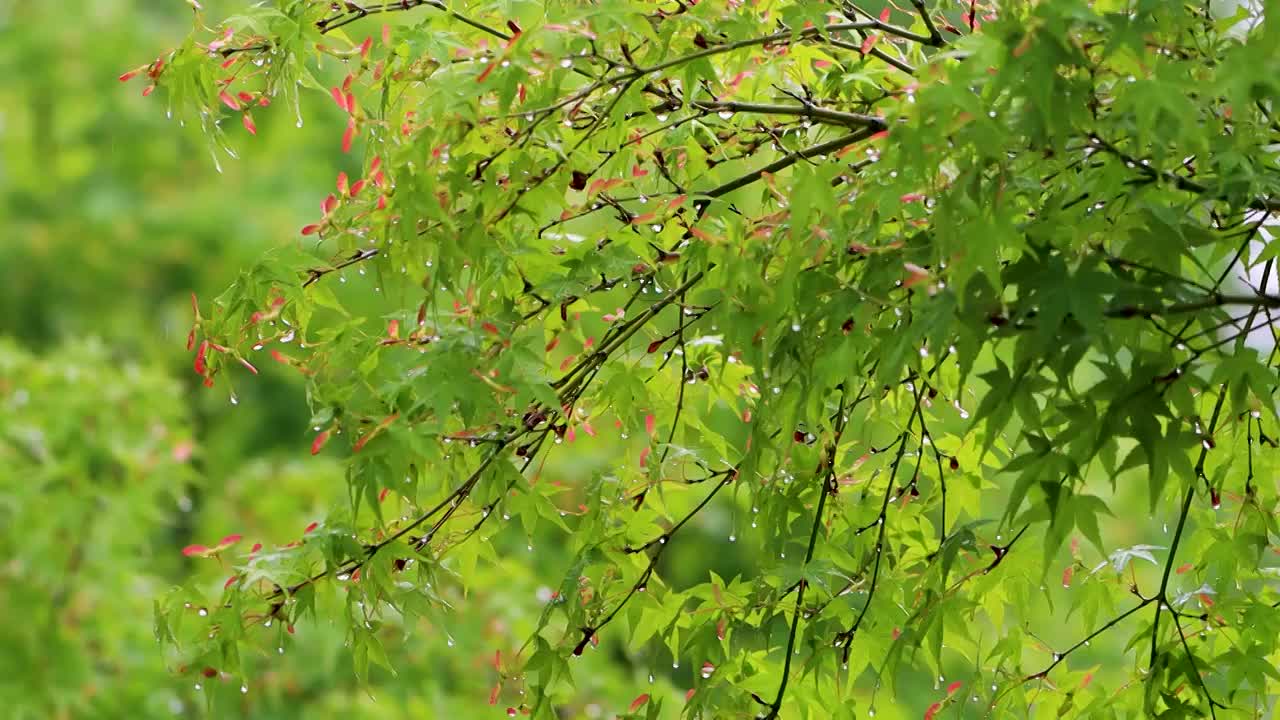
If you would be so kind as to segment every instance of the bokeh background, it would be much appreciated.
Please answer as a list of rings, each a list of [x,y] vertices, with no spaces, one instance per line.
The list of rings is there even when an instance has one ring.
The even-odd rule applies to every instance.
[[[213,154],[201,131],[167,119],[164,91],[142,97],[143,82],[120,83],[118,76],[183,41],[192,28],[192,8],[182,0],[65,0],[55,3],[0,1],[0,211],[0,716],[17,720],[54,718],[315,717],[504,717],[520,694],[511,684],[490,706],[495,651],[511,658],[536,621],[536,612],[569,565],[568,551],[552,536],[531,539],[516,531],[494,538],[495,562],[476,583],[491,590],[449,597],[455,611],[382,639],[397,673],[374,668],[367,688],[357,684],[339,623],[314,622],[261,644],[276,651],[245,659],[248,677],[208,679],[161,652],[152,632],[153,602],[172,586],[195,582],[214,603],[230,570],[214,561],[184,558],[180,548],[242,533],[241,544],[284,545],[346,498],[342,453],[334,447],[313,458],[303,377],[263,358],[258,376],[232,373],[213,390],[201,387],[184,343],[192,321],[191,293],[206,304],[272,248],[299,242],[298,228],[318,215],[318,204],[348,159],[335,142],[345,122],[325,95],[303,93],[301,128],[290,108],[256,112],[258,135],[227,127],[239,160]],[[602,646],[580,681],[582,701],[564,710],[573,717],[613,717],[643,691],[682,700],[695,668],[672,668],[672,658]],[[548,468],[567,483],[583,480],[613,455],[609,447],[581,447],[572,465]],[[693,550],[667,553],[665,573],[686,584],[704,580],[707,557]],[[724,542],[735,518],[722,511],[697,530]],[[731,550],[714,556],[716,571],[729,578],[745,566]],[[323,592],[321,616],[342,617],[341,590]],[[238,1],[204,1],[209,19],[234,14]]]

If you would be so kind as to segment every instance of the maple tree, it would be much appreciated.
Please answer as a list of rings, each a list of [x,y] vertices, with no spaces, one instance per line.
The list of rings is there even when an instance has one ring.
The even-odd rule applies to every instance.
[[[337,178],[312,221],[211,301],[194,301],[193,370],[212,391],[234,393],[274,362],[305,377],[313,434],[308,452],[344,458],[348,499],[285,545],[245,552],[234,527],[183,552],[232,567],[216,599],[182,587],[158,602],[156,628],[178,673],[237,677],[244,648],[283,646],[296,624],[341,617],[357,677],[398,667],[386,639],[469,610],[467,593],[497,583],[542,545],[567,546],[565,561],[546,572],[548,591],[492,658],[492,706],[549,718],[593,692],[577,683],[606,663],[604,651],[696,669],[686,695],[641,688],[620,715],[767,718],[917,715],[1260,716],[1276,709],[1280,628],[1275,480],[1275,254],[1268,225],[1280,202],[1277,165],[1280,5],[1061,0],[993,5],[600,1],[596,3],[277,0],[221,21],[196,8],[196,30],[185,44],[126,74],[208,136],[214,156],[255,140],[264,113],[297,114],[302,93],[326,94],[343,128],[330,139]],[[672,578],[671,553],[702,562],[699,577]],[[733,577],[711,571],[727,552],[741,552]]]

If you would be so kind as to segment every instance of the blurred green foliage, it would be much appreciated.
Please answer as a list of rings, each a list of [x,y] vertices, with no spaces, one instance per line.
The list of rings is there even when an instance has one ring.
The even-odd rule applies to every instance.
[[[341,628],[327,621],[305,623],[273,645],[287,652],[245,659],[253,674],[209,680],[162,654],[153,632],[153,603],[170,586],[195,582],[214,603],[230,570],[180,555],[183,547],[241,533],[235,552],[287,544],[346,495],[340,464],[310,454],[303,377],[265,358],[256,360],[262,374],[238,381],[234,406],[226,388],[201,388],[183,343],[192,321],[191,294],[203,299],[217,294],[265,252],[292,240],[344,162],[337,148],[320,140],[341,133],[341,119],[309,109],[331,101],[319,93],[303,95],[304,127],[288,112],[260,113],[256,138],[233,127],[241,160],[213,159],[201,130],[166,119],[165,99],[116,78],[191,32],[191,8],[178,0],[70,0],[58,3],[0,2],[0,65],[10,72],[0,91],[0,432],[0,709],[5,718],[206,717],[208,695],[194,689],[198,681],[225,694],[216,717],[433,717],[488,708],[492,655],[533,620],[518,613],[536,595],[541,575],[557,566],[554,546],[541,549],[539,564],[512,563],[495,592],[467,598],[466,612],[425,625],[410,643],[388,635],[398,674],[374,672],[366,689],[357,686]],[[320,607],[341,608],[341,590],[332,590]],[[215,11],[238,3],[204,3]],[[445,632],[467,651],[451,648]]]

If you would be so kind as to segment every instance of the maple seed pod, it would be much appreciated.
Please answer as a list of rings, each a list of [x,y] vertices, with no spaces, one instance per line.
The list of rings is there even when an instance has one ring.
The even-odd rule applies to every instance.
[[[956,457],[951,457],[949,464],[950,469],[954,471],[959,469],[960,465]]]

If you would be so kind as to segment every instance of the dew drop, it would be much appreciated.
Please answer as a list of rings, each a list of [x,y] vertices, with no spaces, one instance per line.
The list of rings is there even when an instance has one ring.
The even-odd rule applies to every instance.
[[[727,120],[733,118],[733,112],[729,110],[723,110],[718,113],[719,118]]]
[[[201,691],[203,689],[201,684],[199,683],[195,683],[193,688],[197,691]]]
[[[204,617],[208,615],[208,611],[204,608],[200,608],[198,611],[198,615],[201,617]]]
[[[248,693],[248,689],[246,685],[241,685],[240,690],[242,694],[246,694]]]
[[[729,542],[736,542],[736,535],[732,534],[728,537]]]

